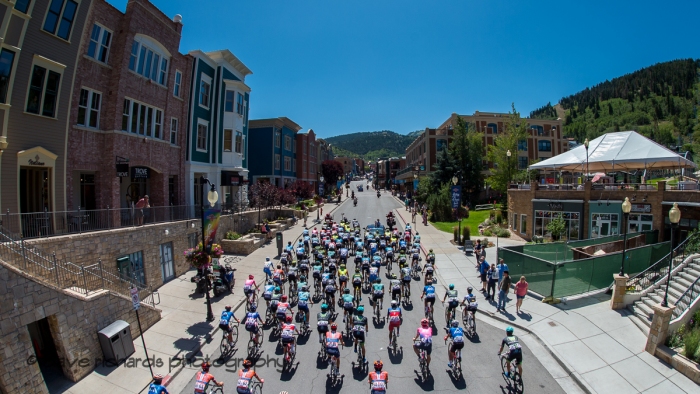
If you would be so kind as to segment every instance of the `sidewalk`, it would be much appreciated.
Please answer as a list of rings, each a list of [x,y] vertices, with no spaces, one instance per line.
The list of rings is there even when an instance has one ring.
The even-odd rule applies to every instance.
[[[206,322],[206,301],[204,295],[194,294],[195,284],[189,281],[196,272],[191,270],[158,288],[162,302],[156,307],[162,310],[162,318],[143,334],[147,348],[149,359],[154,360],[153,372],[162,374],[167,377],[164,381],[170,392],[179,392],[194,374],[202,359],[206,359],[218,349],[220,341],[218,318],[226,305],[232,305],[236,316],[240,318],[242,311],[237,310],[243,305],[242,283],[249,274],[255,275],[257,283],[263,283],[264,275],[262,268],[266,257],[277,260],[277,248],[274,240],[246,256],[226,255],[221,259],[235,267],[236,283],[233,294],[211,298],[213,313],[216,319],[212,322]],[[52,386],[52,391],[75,394],[100,393],[124,394],[129,393],[145,393],[152,380],[148,365],[143,362],[146,357],[140,336],[133,341],[136,352],[118,366],[99,366],[89,375],[77,383],[68,382],[60,387]],[[285,245],[288,241],[294,242],[303,232],[303,219],[283,233]],[[327,205],[329,213],[335,210],[338,205]],[[314,220],[310,216],[307,225],[314,225]],[[191,371],[180,374],[184,369]],[[194,367],[188,364],[194,362]]]
[[[619,394],[630,393],[700,393],[700,387],[665,363],[644,351],[647,338],[628,317],[629,311],[614,311],[609,307],[610,296],[605,294],[583,298],[556,305],[545,304],[528,296],[524,301],[521,315],[515,315],[515,297],[511,291],[505,313],[496,313],[496,302],[486,301],[480,291],[481,285],[475,266],[475,258],[463,254],[459,248],[451,243],[452,234],[439,231],[431,225],[425,226],[418,222],[414,227],[421,237],[421,243],[425,249],[433,249],[436,256],[438,278],[441,287],[451,283],[455,284],[461,295],[465,293],[466,287],[472,286],[479,302],[479,319],[489,322],[496,321],[516,327],[516,335],[519,330],[532,333],[554,357],[564,370],[563,376],[547,366],[554,377],[568,393],[579,388],[571,386],[574,382],[586,392]],[[496,247],[487,248],[487,262],[496,262]],[[517,245],[523,242],[500,238],[498,246]],[[404,208],[398,208],[397,212],[402,220],[411,220]],[[495,237],[488,240],[495,242]]]

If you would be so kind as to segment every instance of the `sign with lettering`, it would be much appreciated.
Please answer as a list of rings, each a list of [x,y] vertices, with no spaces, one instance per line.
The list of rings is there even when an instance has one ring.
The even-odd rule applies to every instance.
[[[34,159],[28,159],[28,164],[34,166],[45,166],[45,162],[43,161],[42,161],[41,157],[37,154]]]
[[[455,209],[459,208],[461,200],[461,186],[459,185],[454,185],[450,187],[451,189],[452,208]]]
[[[553,202],[548,204],[549,208],[553,210],[562,210],[563,208],[563,204],[558,202],[556,203]]]
[[[126,178],[124,177],[129,177],[129,165],[127,164],[116,164],[116,169],[117,177]]]
[[[640,213],[651,213],[651,204],[632,204],[631,208],[631,212]]]
[[[133,287],[130,289],[130,293],[132,300],[133,308],[134,310],[138,310],[140,306],[140,302],[139,298],[138,289],[137,287]]]
[[[131,167],[131,178],[138,179],[146,179],[150,178],[150,169],[147,167]]]

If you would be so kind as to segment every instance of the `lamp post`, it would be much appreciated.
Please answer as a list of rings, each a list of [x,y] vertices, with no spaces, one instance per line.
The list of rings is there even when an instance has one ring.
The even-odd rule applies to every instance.
[[[508,179],[508,184],[509,182],[508,188],[510,187],[511,177],[510,171],[511,173],[510,166],[510,159],[512,154],[510,150],[507,150],[506,154],[507,156],[507,161]]]
[[[210,185],[210,189],[207,195],[207,200],[212,208],[218,200],[218,194],[214,184],[210,182],[208,178],[201,176],[200,179],[200,192],[203,197],[206,183]],[[207,286],[206,285],[207,321],[214,321],[214,316],[212,311],[210,293],[211,282],[207,274],[206,282]],[[201,207],[202,236],[203,251],[207,251],[205,228],[205,205],[202,200]]]
[[[668,307],[667,297],[673,263],[674,241],[674,234],[679,222],[681,218],[681,212],[678,207],[677,203],[674,203],[672,208],[669,211],[669,218],[671,225],[671,247],[666,286],[664,297],[662,304],[663,307]]]
[[[587,137],[584,142],[584,146],[586,150],[586,178],[585,176],[586,182],[588,181],[589,167],[589,157],[588,153],[589,145],[589,141]]]
[[[320,207],[321,206],[317,207],[317,222],[320,222]],[[323,176],[320,176],[319,180],[320,182],[319,186],[323,186],[324,178]],[[322,196],[319,196],[321,199],[322,201]]]
[[[622,205],[623,219],[623,224],[622,222],[624,234],[623,241],[623,249],[621,267],[619,275],[624,277],[624,266],[626,250],[627,227],[628,217],[631,210],[631,204],[628,197],[626,197]]]
[[[460,201],[458,205],[456,214],[458,223],[458,238],[457,240],[458,244],[461,244],[461,222],[460,215],[461,199],[461,195],[460,197]],[[459,181],[459,177],[455,174],[452,178],[453,185],[457,185]]]

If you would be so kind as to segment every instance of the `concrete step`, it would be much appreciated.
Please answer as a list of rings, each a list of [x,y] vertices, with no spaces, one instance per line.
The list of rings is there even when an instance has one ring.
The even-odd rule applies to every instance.
[[[647,336],[649,335],[650,327],[644,324],[642,320],[637,316],[633,315],[628,318]]]
[[[697,270],[691,267],[687,267],[682,271],[685,273],[688,275],[689,275],[696,279],[699,277],[700,277],[700,270]]]
[[[670,285],[670,289],[674,289],[675,291],[679,293],[679,296],[685,292],[686,288],[684,288],[682,284],[672,278]]]
[[[650,294],[651,298],[659,302],[657,303],[662,303],[665,293],[665,288],[664,286],[664,290],[658,289],[653,293]],[[673,295],[669,288],[668,299],[668,303],[674,305],[678,299],[678,297]]]
[[[672,278],[672,282],[676,282],[684,289],[683,291],[687,290],[692,285],[693,281],[690,281],[681,275],[673,276]]]
[[[634,314],[644,321],[646,325],[651,326],[651,316],[653,315],[653,311],[650,306],[643,302],[637,301],[633,306]]]

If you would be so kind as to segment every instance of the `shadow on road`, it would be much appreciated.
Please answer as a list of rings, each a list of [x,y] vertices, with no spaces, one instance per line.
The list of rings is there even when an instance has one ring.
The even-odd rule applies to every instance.
[[[420,372],[414,369],[414,374],[415,372],[416,376],[414,379],[415,383],[424,391],[433,391],[434,389],[434,379],[431,372],[430,374],[429,372],[427,379],[424,381]]]
[[[402,361],[404,357],[403,347],[400,347],[395,351],[391,349],[388,349],[388,355],[389,359],[392,364],[400,364]]]

